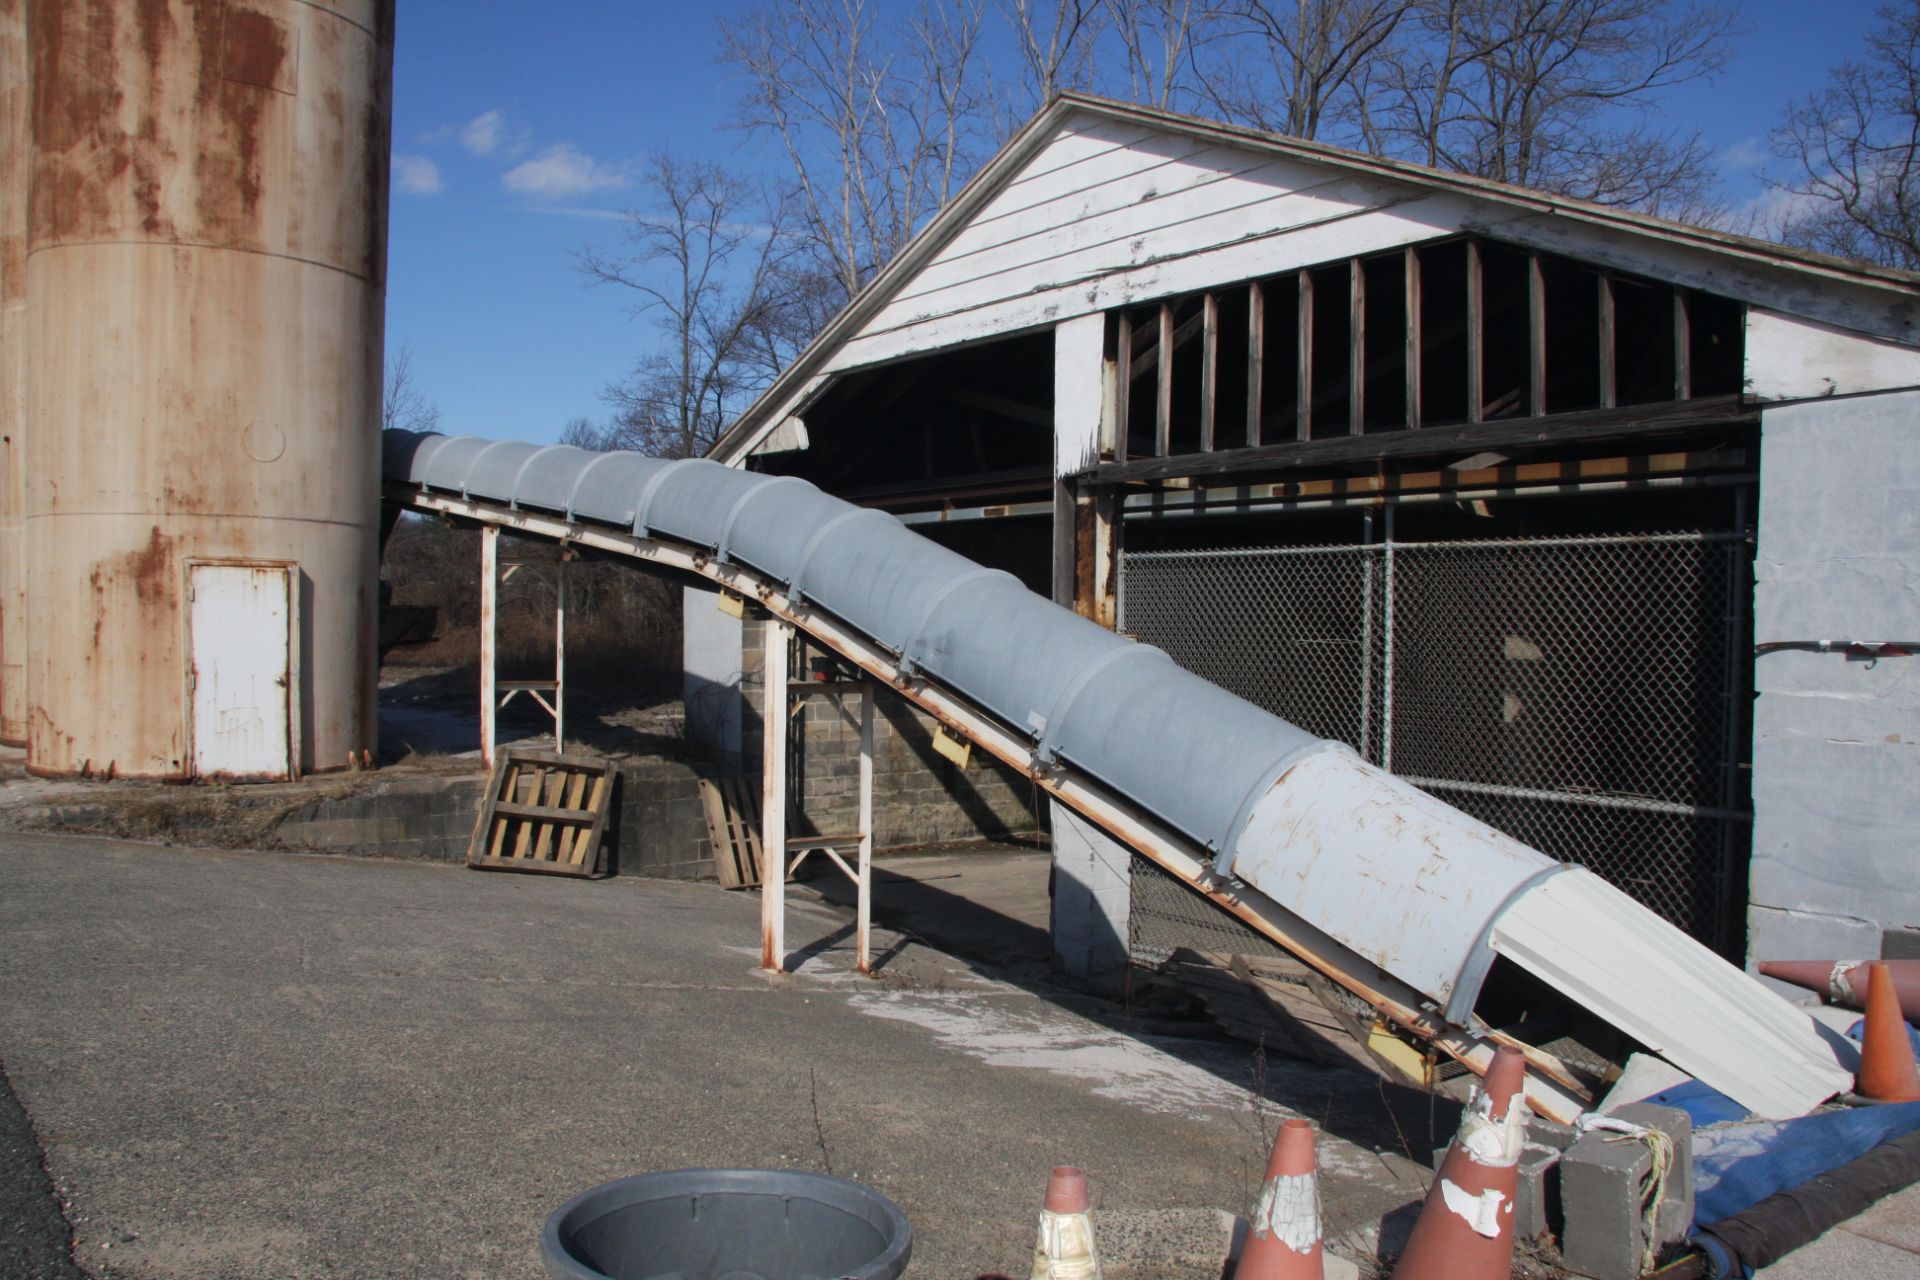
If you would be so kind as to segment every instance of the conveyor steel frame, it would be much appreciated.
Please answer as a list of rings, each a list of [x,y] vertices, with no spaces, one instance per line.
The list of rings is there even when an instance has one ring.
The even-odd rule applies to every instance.
[[[521,536],[617,554],[703,579],[723,589],[754,600],[773,617],[796,628],[929,714],[943,727],[1032,778],[1034,784],[1371,1006],[1380,1017],[1483,1075],[1501,1044],[1519,1048],[1528,1061],[1527,1096],[1537,1112],[1568,1124],[1586,1109],[1592,1097],[1556,1056],[1500,1032],[1448,1023],[1419,993],[1265,895],[1213,871],[1212,855],[1135,805],[1086,779],[1067,763],[1039,760],[1030,741],[935,682],[905,671],[878,644],[750,569],[685,544],[574,523],[567,519],[402,483],[388,486],[389,499],[412,510],[495,526]]]

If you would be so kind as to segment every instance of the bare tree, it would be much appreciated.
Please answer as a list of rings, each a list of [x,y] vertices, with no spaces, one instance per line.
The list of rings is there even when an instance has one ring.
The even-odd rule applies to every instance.
[[[768,376],[759,358],[783,304],[781,270],[793,247],[784,227],[785,209],[711,163],[682,161],[663,153],[650,158],[645,185],[659,209],[627,213],[624,226],[625,252],[616,255],[591,247],[578,253],[578,266],[591,282],[629,289],[638,297],[632,314],[652,317],[664,342],[641,357],[629,377],[605,391],[617,414],[608,443],[661,456],[684,457],[702,455]]]
[[[1164,109],[1180,105],[1185,79],[1198,47],[1208,38],[1211,29],[1224,15],[1214,0],[1107,0],[1113,29],[1118,40],[1128,75],[1126,95],[1134,101]]]
[[[1021,66],[1027,108],[1030,112],[1064,90],[1090,88],[1094,82],[1094,54],[1105,24],[1108,0],[1003,0],[1002,13],[1013,35]]]
[[[881,28],[873,0],[772,0],[721,23],[722,59],[743,73],[747,85],[738,120],[750,133],[776,141],[793,169],[801,237],[847,299],[906,243],[973,170],[987,126],[978,44],[986,0],[923,0],[906,21]]]
[[[404,344],[388,358],[383,384],[382,429],[422,432],[438,430],[441,412],[419,389],[411,374],[412,347]]]
[[[1781,233],[1787,242],[1885,265],[1920,270],[1920,3],[1911,0],[1904,6],[1884,6],[1878,13],[1884,25],[1869,36],[1866,57],[1834,67],[1824,88],[1790,108],[1783,124],[1770,135],[1774,153],[1793,166],[1793,177],[1773,184],[1794,198]]]
[[[568,421],[557,436],[557,443],[596,452],[602,452],[618,447],[615,441],[616,429],[601,426],[581,415]]]
[[[1677,8],[1667,0],[1425,0],[1415,6],[1394,58],[1356,74],[1359,133],[1370,149],[1490,179],[1653,211],[1695,210],[1714,181],[1709,150],[1693,134],[1662,131],[1651,112],[1662,91],[1719,71],[1736,24],[1731,11],[1709,7]]]
[[[1328,117],[1341,109],[1357,77],[1380,59],[1411,7],[1402,0],[1233,0],[1221,9],[1221,20],[1229,26],[1214,44],[1218,55],[1197,67],[1201,96],[1208,106],[1225,118],[1266,130],[1308,139],[1318,138]]]

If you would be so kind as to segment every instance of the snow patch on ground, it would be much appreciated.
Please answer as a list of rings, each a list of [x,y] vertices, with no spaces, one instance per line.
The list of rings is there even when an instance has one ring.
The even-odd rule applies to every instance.
[[[1225,1115],[1260,1116],[1269,1130],[1281,1119],[1298,1114],[1271,1102],[1258,1100],[1249,1088],[1231,1082],[1235,1070],[1246,1070],[1240,1054],[1221,1050],[1219,1072],[1165,1051],[1147,1040],[1109,1029],[1058,1007],[1036,1001],[1013,1003],[965,994],[882,992],[851,995],[849,1005],[866,1015],[917,1025],[933,1033],[944,1046],[957,1049],[991,1066],[1043,1070],[1091,1087],[1095,1095],[1161,1114],[1207,1119]],[[1321,1169],[1359,1174],[1371,1171],[1375,1161],[1363,1152],[1323,1133],[1318,1146]]]

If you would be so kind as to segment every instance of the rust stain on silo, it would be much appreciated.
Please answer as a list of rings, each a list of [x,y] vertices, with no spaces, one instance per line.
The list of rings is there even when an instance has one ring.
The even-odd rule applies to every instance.
[[[221,560],[296,566],[312,600],[301,612],[301,768],[341,767],[363,745],[371,680],[372,582],[378,523],[377,448],[393,0],[30,0],[32,173],[26,271],[34,311],[35,411],[47,419],[88,423],[86,448],[70,433],[29,443],[37,492],[28,504],[30,680],[36,713],[29,731],[29,761],[40,772],[67,773],[113,761],[121,776],[190,774],[188,566]]]

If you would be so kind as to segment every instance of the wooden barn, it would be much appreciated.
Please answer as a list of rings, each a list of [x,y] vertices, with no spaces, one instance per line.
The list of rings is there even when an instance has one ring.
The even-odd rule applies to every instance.
[[[730,464],[803,477],[998,568],[1312,731],[1330,737],[1543,851],[1590,867],[1732,958],[1915,955],[1920,907],[1912,834],[1920,817],[1920,546],[1920,277],[1553,196],[1107,100],[1067,94],[1045,107],[729,430],[713,455]],[[1234,928],[1180,886],[1056,814],[1056,948],[1069,967],[1094,975]],[[740,750],[741,623],[689,598],[686,653],[694,728],[724,750]]]

